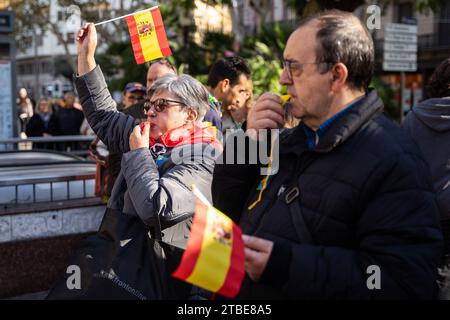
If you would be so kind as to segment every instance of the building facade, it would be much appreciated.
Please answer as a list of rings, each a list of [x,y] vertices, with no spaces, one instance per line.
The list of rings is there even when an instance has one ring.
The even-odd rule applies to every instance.
[[[381,29],[375,31],[373,35],[376,51],[376,58],[377,66],[376,73],[381,75],[384,81],[390,84],[395,91],[395,98],[399,106],[402,105],[403,113],[408,111],[413,106],[426,97],[426,92],[425,88],[428,81],[435,68],[445,59],[450,57],[450,21],[450,3],[436,12],[429,11],[421,13],[416,10],[416,1],[406,0],[401,1],[391,1],[386,7],[381,18]],[[402,96],[400,88],[401,78],[400,72],[390,72],[382,70],[383,57],[384,27],[387,23],[397,23],[417,25],[418,46],[417,57],[417,71],[411,72],[405,72],[405,77],[404,92]]]

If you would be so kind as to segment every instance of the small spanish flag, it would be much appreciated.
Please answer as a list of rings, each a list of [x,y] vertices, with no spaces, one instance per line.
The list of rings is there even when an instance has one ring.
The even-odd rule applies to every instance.
[[[145,62],[172,55],[168,42],[161,15],[159,8],[144,11],[131,16],[126,17],[135,58],[137,63],[141,64]]]
[[[194,217],[190,235],[187,245],[180,264],[172,276],[208,290],[230,298],[235,297],[239,291],[245,274],[244,267],[244,245],[241,231],[232,220],[212,206],[198,189],[193,186],[193,192],[197,198]]]

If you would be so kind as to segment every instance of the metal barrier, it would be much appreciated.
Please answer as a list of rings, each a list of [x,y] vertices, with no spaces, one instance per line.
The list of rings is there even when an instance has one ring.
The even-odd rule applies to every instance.
[[[0,204],[17,204],[21,203],[34,204],[40,202],[49,202],[66,200],[83,199],[95,197],[95,173],[91,174],[79,175],[67,175],[63,177],[25,179],[18,181],[14,181],[10,182],[6,181],[0,181],[0,191],[2,195],[0,198]],[[80,185],[70,184],[76,181],[81,181]],[[37,199],[37,189],[39,189],[39,196]],[[22,185],[21,192],[19,195],[19,189]]]
[[[67,152],[75,155],[86,156],[88,155],[88,150],[89,144],[97,137],[93,136],[76,135],[72,136],[62,136],[40,137],[16,138],[0,139],[0,151],[23,150],[50,150]]]
[[[86,160],[78,156],[60,152],[24,150],[25,151],[4,151],[0,152],[0,213],[7,209],[22,207],[27,207],[31,208],[35,205],[41,207],[47,204],[52,206],[62,202],[81,202],[95,198],[95,186],[96,166],[95,162]]]

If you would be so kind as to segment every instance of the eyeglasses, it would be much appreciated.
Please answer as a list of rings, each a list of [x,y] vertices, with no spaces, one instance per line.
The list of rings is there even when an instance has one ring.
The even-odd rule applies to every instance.
[[[177,105],[181,105],[186,106],[186,104],[182,102],[168,99],[161,98],[153,101],[151,101],[147,99],[144,104],[144,109],[147,113],[152,107],[158,113],[163,111],[168,107],[174,106]]]
[[[298,62],[293,60],[282,60],[283,68],[288,71],[287,72],[289,77],[289,81],[293,79],[292,74],[293,71],[298,70],[303,71],[303,67],[304,65],[313,64],[330,64],[332,63],[327,61],[321,62],[301,63]]]

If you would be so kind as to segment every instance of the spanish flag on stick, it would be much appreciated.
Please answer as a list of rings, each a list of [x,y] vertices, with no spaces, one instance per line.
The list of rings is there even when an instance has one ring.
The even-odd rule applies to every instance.
[[[151,8],[100,22],[94,25],[97,26],[121,19],[126,18],[129,29],[133,49],[136,61],[139,65],[145,62],[172,55],[171,50],[169,46],[160,11],[158,6],[156,6]]]
[[[197,198],[196,201],[195,213],[188,243],[180,264],[172,276],[208,290],[230,298],[235,297],[239,291],[245,274],[244,267],[244,247],[241,230],[235,225],[231,219],[213,207],[198,189],[193,186],[193,192]]]
[[[126,17],[133,49],[136,61],[139,64],[166,56],[172,55],[168,42],[164,26],[159,8],[151,9]]]

